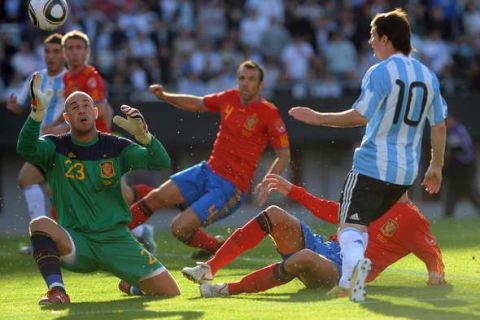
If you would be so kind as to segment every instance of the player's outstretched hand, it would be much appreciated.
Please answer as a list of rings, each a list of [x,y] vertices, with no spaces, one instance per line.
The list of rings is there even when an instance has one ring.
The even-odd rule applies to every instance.
[[[264,205],[267,200],[269,196],[268,189],[268,183],[264,180],[258,184],[257,185],[254,190],[254,193],[256,196],[257,203],[260,207]]]
[[[292,187],[292,182],[291,184],[288,180],[281,176],[276,174],[269,174],[265,177],[264,181],[267,182],[268,187],[268,191],[269,195],[272,192],[277,192],[285,196],[287,196],[290,191]]]
[[[426,173],[424,179],[421,184],[429,194],[435,194],[439,192],[441,186],[442,178],[442,169],[441,167],[429,165],[429,166]]]
[[[318,125],[318,121],[319,113],[310,108],[306,107],[292,107],[288,112],[288,114],[298,121],[304,122],[311,125]]]
[[[120,116],[115,116],[113,119],[113,123],[122,128],[134,136],[137,141],[144,145],[150,144],[152,136],[148,131],[148,127],[142,115],[139,110],[123,104],[120,108],[121,112],[125,115],[125,118]]]
[[[446,285],[447,283],[443,275],[434,272],[430,272],[432,273],[429,273],[429,278],[427,282],[427,283],[429,286],[433,286]]]
[[[152,84],[154,85],[150,85],[149,88],[150,92],[151,92],[158,98],[162,100],[164,99],[165,95],[165,93],[163,85],[159,84]]]
[[[41,122],[45,115],[45,111],[47,108],[53,93],[53,90],[47,90],[44,92],[41,91],[42,77],[41,73],[35,72],[32,76],[29,87],[30,88],[31,106],[32,111],[30,116],[35,120]]]

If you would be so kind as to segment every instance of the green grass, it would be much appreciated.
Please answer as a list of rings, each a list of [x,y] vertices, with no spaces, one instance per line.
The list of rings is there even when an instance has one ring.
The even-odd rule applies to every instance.
[[[429,287],[425,284],[426,274],[424,264],[413,256],[409,256],[392,266],[367,288],[368,296],[365,303],[355,304],[345,299],[327,300],[324,290],[306,290],[299,281],[295,280],[288,284],[260,294],[246,294],[225,298],[206,299],[199,297],[198,287],[182,277],[179,271],[182,267],[193,264],[189,257],[191,250],[174,239],[166,232],[158,233],[159,251],[158,257],[174,275],[182,289],[182,296],[170,299],[160,299],[126,296],[117,290],[118,279],[105,273],[79,274],[64,271],[65,282],[73,303],[65,307],[43,308],[37,305],[38,299],[45,290],[45,285],[31,257],[18,255],[19,242],[27,242],[27,238],[0,238],[0,304],[1,308],[0,319],[223,319],[389,319],[480,319],[480,219],[459,220],[442,220],[432,223],[432,228],[442,248],[449,284],[441,287]],[[243,275],[278,259],[271,243],[267,238],[259,247],[249,252],[217,274],[216,282],[239,279]],[[316,231],[331,232],[332,228],[317,227]]]

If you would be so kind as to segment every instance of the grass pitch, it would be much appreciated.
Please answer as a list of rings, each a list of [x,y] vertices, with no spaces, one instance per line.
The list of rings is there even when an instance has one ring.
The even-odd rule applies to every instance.
[[[204,299],[199,296],[198,286],[184,279],[179,271],[182,267],[193,265],[190,255],[191,249],[183,245],[166,232],[161,232],[156,235],[159,245],[157,256],[175,276],[183,292],[180,297],[165,299],[126,296],[117,289],[118,279],[105,273],[79,274],[63,271],[65,283],[72,301],[70,305],[52,308],[41,307],[37,303],[40,296],[46,291],[44,283],[31,257],[19,255],[17,251],[20,242],[28,243],[26,238],[0,238],[0,304],[1,308],[0,319],[205,319],[407,319],[480,319],[480,219],[440,220],[431,225],[442,249],[448,285],[440,287],[428,287],[425,283],[427,276],[423,263],[412,255],[393,265],[367,287],[367,301],[358,305],[346,299],[327,299],[325,290],[306,290],[298,280],[263,293],[238,295],[226,298],[216,298]],[[219,272],[215,281],[221,282],[239,279],[243,275],[279,259],[270,240],[266,239],[262,244]],[[330,233],[333,228],[318,226],[315,231]],[[214,230],[227,235],[228,230]]]

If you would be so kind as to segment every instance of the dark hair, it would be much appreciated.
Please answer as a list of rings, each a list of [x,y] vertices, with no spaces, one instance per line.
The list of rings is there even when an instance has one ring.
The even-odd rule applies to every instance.
[[[389,12],[377,14],[373,19],[370,25],[374,28],[380,37],[384,35],[392,42],[393,47],[406,55],[409,55],[413,49],[411,43],[411,31],[410,26],[406,12],[402,9],[398,8]]]
[[[61,45],[63,35],[59,33],[55,33],[53,34],[52,34],[45,39],[43,43],[45,44],[54,43],[52,44],[57,44]]]
[[[237,71],[243,67],[247,68],[248,69],[254,69],[258,70],[259,76],[259,81],[262,82],[264,78],[264,71],[262,67],[254,61],[252,60],[246,60],[240,64],[237,70]]]

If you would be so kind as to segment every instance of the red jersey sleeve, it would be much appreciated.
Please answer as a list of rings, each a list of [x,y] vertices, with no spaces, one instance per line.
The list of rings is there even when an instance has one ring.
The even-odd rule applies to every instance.
[[[270,143],[274,149],[285,148],[289,147],[289,142],[286,127],[282,118],[277,108],[274,109],[276,110],[272,110],[272,115],[267,124],[268,135],[270,138]]]
[[[288,195],[291,199],[299,203],[317,217],[323,220],[332,224],[338,224],[338,217],[339,203],[332,201],[318,198],[307,192],[304,188],[292,184],[292,187]]]
[[[417,212],[418,216],[416,223],[410,224],[415,227],[409,237],[405,237],[405,244],[412,253],[424,262],[429,273],[433,272],[444,275],[444,265],[442,259],[442,254],[435,237],[431,232],[429,223],[426,218]]]
[[[95,103],[101,103],[105,102],[106,96],[105,91],[105,87],[103,79],[97,71],[96,71],[90,75],[87,79],[86,81],[86,85],[87,93],[91,96]]]
[[[203,101],[204,104],[207,109],[211,112],[220,112],[222,103],[224,100],[225,92],[220,92],[222,93],[216,93],[204,96]]]

